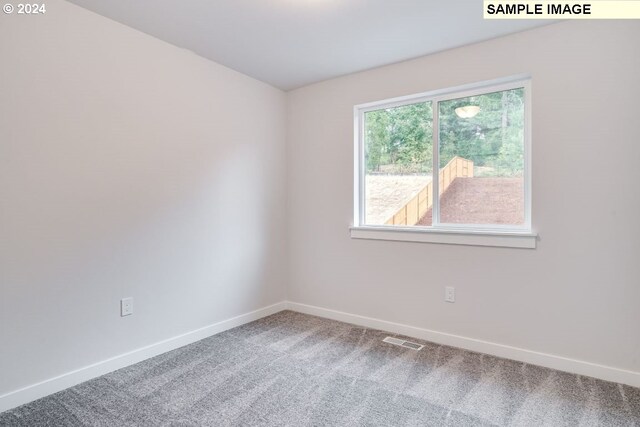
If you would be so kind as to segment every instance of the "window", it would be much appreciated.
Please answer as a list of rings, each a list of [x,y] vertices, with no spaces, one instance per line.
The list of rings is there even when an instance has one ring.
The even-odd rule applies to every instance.
[[[356,168],[355,179],[355,211],[352,237],[521,247],[535,247],[535,236],[531,230],[530,133],[530,83],[528,78],[519,77],[471,85],[356,106],[355,111]]]

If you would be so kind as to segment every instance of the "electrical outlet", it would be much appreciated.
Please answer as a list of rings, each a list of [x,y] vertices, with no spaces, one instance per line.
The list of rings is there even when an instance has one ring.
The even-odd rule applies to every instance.
[[[455,301],[455,288],[451,286],[447,286],[446,288],[445,286],[445,301],[447,302],[454,303]]]
[[[129,298],[125,298],[121,300],[121,317],[123,317],[128,316],[133,314],[133,299],[134,298],[130,297]]]

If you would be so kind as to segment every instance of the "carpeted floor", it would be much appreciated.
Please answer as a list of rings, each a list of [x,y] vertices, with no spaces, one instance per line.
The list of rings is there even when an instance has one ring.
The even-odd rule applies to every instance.
[[[491,425],[544,426],[640,426],[640,389],[593,379],[429,343],[419,352],[382,342],[388,333],[292,312],[285,311],[112,373],[10,411],[0,414],[0,425],[5,426],[162,426],[253,426],[487,426]]]

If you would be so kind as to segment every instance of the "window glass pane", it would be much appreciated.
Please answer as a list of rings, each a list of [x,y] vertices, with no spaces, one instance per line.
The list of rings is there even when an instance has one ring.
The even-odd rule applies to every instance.
[[[439,183],[440,223],[496,225],[524,225],[524,89],[520,88],[475,96],[444,101],[439,103],[439,149],[440,177]],[[431,217],[426,215],[421,224],[430,225]]]
[[[431,102],[407,105],[368,112],[364,114],[365,182],[365,223],[371,225],[386,225],[413,226],[417,224],[431,207],[432,197],[431,182],[433,147],[433,118]]]

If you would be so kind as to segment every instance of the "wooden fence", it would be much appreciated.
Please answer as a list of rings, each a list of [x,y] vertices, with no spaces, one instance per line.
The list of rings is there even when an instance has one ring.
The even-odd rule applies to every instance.
[[[385,224],[390,225],[415,225],[433,205],[433,182],[430,182],[414,197],[394,214]],[[457,177],[473,177],[473,161],[456,156],[439,171],[439,194],[441,195]]]

